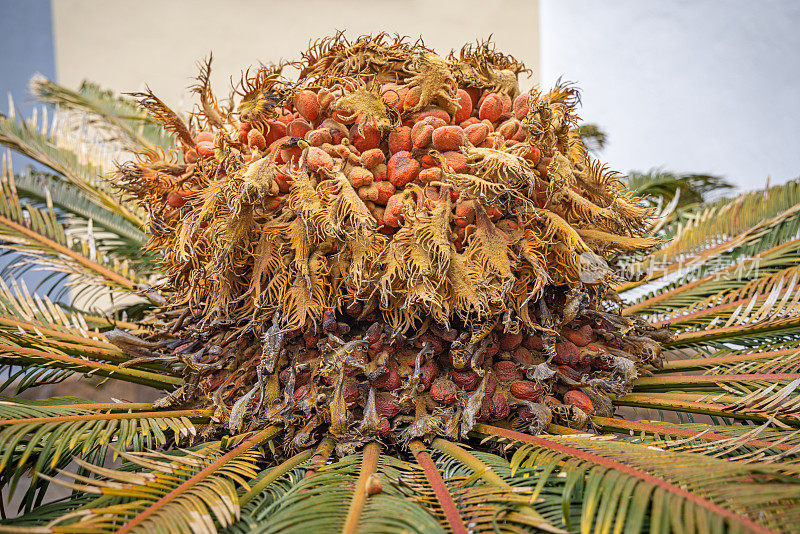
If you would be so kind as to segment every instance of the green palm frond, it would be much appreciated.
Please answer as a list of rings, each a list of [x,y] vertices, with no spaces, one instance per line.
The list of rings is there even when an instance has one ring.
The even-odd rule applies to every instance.
[[[618,418],[613,418],[594,416],[591,421],[604,431],[620,433],[622,439],[668,448],[713,455],[735,461],[746,461],[781,462],[796,456],[800,447],[800,430],[775,427],[770,421],[761,425],[747,424],[737,425],[720,421],[716,424],[696,423],[675,423],[647,421],[634,421]]]
[[[20,196],[37,202],[51,202],[54,207],[74,217],[86,221],[91,220],[96,228],[101,229],[114,235],[116,239],[111,247],[116,253],[125,252],[127,247],[135,246],[139,248],[145,243],[146,237],[143,232],[121,216],[93,203],[78,189],[73,185],[54,175],[38,172],[29,167],[16,175],[9,166],[1,178],[5,183],[13,180],[15,189]]]
[[[137,211],[121,201],[108,182],[102,178],[103,170],[90,164],[82,164],[75,150],[59,146],[56,139],[46,134],[47,123],[40,127],[32,120],[28,122],[17,121],[13,115],[7,116],[0,114],[0,144],[29,157],[48,167],[63,177],[83,192],[87,198],[99,206],[119,215],[137,227],[142,227],[142,220]],[[73,143],[79,142],[72,139]]]
[[[101,89],[98,85],[84,81],[77,90],[72,90],[51,81],[42,76],[34,76],[30,81],[31,92],[38,101],[56,105],[60,109],[64,109],[80,113],[90,123],[110,131],[110,134],[120,138],[130,148],[141,146],[169,148],[171,141],[159,124],[151,120],[147,114],[143,112],[133,100],[116,95],[113,92]]]
[[[29,472],[33,473],[29,480],[30,486],[23,500],[27,510],[40,503],[49,482],[38,475],[54,476],[57,470],[65,468],[75,457],[102,462],[112,442],[118,450],[141,451],[163,446],[171,439],[177,442],[182,437],[196,435],[193,421],[205,421],[212,414],[199,410],[178,410],[154,412],[148,403],[92,403],[76,398],[55,398],[44,401],[29,401],[21,399],[0,397],[0,480],[9,484],[9,490],[12,495],[18,483]]]
[[[677,204],[678,209],[692,205],[717,199],[708,197],[718,197],[734,189],[734,186],[721,177],[716,175],[687,173],[681,174],[671,172],[660,169],[654,169],[647,172],[630,172],[625,179],[626,185],[632,190],[641,195],[646,195],[659,200],[664,204],[668,203],[676,197],[679,197]]]
[[[69,243],[74,240],[67,234],[67,228],[61,224],[50,202],[47,207],[39,208],[19,198],[13,178],[0,183],[0,235],[5,247],[21,253],[35,261],[46,264],[50,269],[56,269],[69,274],[76,275],[104,286],[130,291],[136,289],[139,281],[130,268],[129,261],[113,257],[106,260],[99,256],[97,243],[90,231],[87,239],[75,244]]]
[[[80,462],[81,467],[102,478],[90,478],[75,474],[71,475],[75,482],[55,481],[77,491],[112,497],[105,505],[64,515],[48,527],[70,531],[90,529],[97,532],[126,532],[146,529],[158,532],[207,532],[215,530],[215,522],[223,527],[232,523],[240,517],[238,487],[250,491],[249,483],[258,476],[257,465],[263,453],[257,448],[274,437],[280,429],[269,427],[252,436],[208,444],[195,451],[185,450],[180,454],[148,453],[119,453],[128,461],[144,469],[131,472],[115,470]]]
[[[737,531],[755,532],[786,531],[799,519],[800,480],[784,474],[780,467],[770,464],[729,462],[704,455],[664,450],[654,446],[629,443],[613,439],[600,439],[584,436],[562,437],[533,437],[482,425],[476,429],[524,444],[517,449],[511,461],[512,473],[521,468],[543,467],[548,478],[556,471],[567,475],[563,497],[566,507],[573,496],[581,495],[582,507],[580,531],[585,532],[606,531],[619,524],[637,532],[648,517],[651,528],[679,532],[714,532]]]
[[[672,274],[671,287],[678,287],[721,270],[734,268],[739,261],[763,255],[767,255],[795,246],[794,240],[800,230],[800,181],[795,180],[768,190],[744,194],[734,199],[728,199],[691,211],[686,222],[676,222],[677,228],[667,231],[667,235],[674,235],[669,245],[628,266],[631,272],[648,272],[638,280],[622,284],[618,289],[621,293]]]

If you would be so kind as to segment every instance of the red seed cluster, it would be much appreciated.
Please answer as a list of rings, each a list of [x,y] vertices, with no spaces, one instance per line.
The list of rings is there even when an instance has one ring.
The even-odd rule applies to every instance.
[[[161,405],[215,406],[220,426],[236,430],[281,422],[297,447],[308,447],[325,434],[333,436],[344,450],[377,436],[396,442],[435,435],[466,436],[476,421],[504,422],[539,432],[552,421],[585,429],[592,414],[611,414],[609,395],[626,391],[639,368],[659,362],[658,332],[637,319],[621,317],[603,307],[613,274],[605,259],[615,252],[647,249],[657,241],[642,235],[652,213],[620,185],[615,175],[591,159],[575,131],[577,93],[569,86],[521,92],[517,81],[525,66],[484,42],[442,58],[423,45],[383,35],[348,41],[340,35],[316,44],[302,55],[298,80],[285,79],[280,68],[264,67],[243,77],[234,109],[223,109],[210,91],[207,63],[195,89],[202,102],[189,127],[150,92],[140,103],[176,134],[176,149],[170,156],[143,149],[134,162],[120,166],[116,183],[148,213],[149,250],[159,255],[166,278],[160,288],[168,304],[153,317],[186,376],[186,386],[162,401]]]

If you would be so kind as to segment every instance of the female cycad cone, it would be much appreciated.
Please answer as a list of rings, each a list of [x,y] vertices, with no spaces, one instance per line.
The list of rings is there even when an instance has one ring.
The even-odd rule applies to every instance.
[[[521,63],[482,42],[442,58],[419,42],[379,35],[350,42],[340,35],[317,42],[292,65],[301,71],[296,81],[282,77],[283,65],[246,72],[236,89],[236,102],[221,106],[209,87],[210,61],[203,66],[195,89],[201,104],[187,124],[151,93],[139,94],[141,104],[176,134],[177,148],[168,155],[145,150],[117,170],[116,182],[148,211],[149,250],[159,254],[167,277],[159,287],[167,303],[149,319],[160,330],[158,348],[145,354],[128,337],[116,336],[121,347],[143,358],[157,358],[184,369],[185,385],[157,403],[161,406],[212,406],[217,410],[212,432],[284,424],[292,446],[305,449],[330,434],[344,453],[375,437],[394,443],[438,434],[464,438],[479,420],[541,432],[551,421],[584,429],[591,414],[611,414],[610,396],[627,392],[639,368],[660,363],[659,340],[670,336],[633,317],[622,317],[610,307],[612,273],[605,260],[617,252],[649,249],[657,240],[642,235],[650,227],[652,212],[620,184],[617,175],[591,159],[575,132],[577,93],[569,86],[520,93],[517,77],[527,71]]]

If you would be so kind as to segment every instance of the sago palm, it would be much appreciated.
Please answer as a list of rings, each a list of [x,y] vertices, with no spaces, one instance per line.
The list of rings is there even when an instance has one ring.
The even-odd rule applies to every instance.
[[[9,395],[0,402],[0,477],[6,494],[23,494],[19,512],[7,510],[0,532],[196,531],[433,532],[786,532],[799,530],[800,486],[798,475],[800,354],[798,263],[800,196],[796,182],[672,214],[667,220],[620,184],[619,177],[590,159],[577,134],[576,92],[569,86],[520,94],[516,79],[525,66],[482,42],[442,58],[422,44],[382,35],[350,41],[338,34],[314,44],[296,63],[246,72],[230,100],[218,101],[209,85],[210,61],[203,63],[195,89],[201,104],[186,120],[149,92],[121,99],[87,84],[75,92],[42,79],[31,84],[38,99],[57,105],[56,124],[0,117],[0,143],[39,161],[54,172],[3,170],[0,231],[16,266],[3,273],[0,353],[10,395],[82,374],[135,383],[164,391],[156,403],[96,402],[71,397],[31,400]],[[55,277],[33,292],[13,278],[39,264]],[[55,502],[46,493],[56,483],[73,491]],[[284,66],[300,70],[297,79],[283,77]]]

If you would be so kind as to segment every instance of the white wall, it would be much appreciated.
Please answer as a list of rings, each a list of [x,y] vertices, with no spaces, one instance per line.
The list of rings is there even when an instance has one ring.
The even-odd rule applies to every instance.
[[[583,90],[582,118],[600,125],[610,136],[609,145],[600,156],[618,170],[644,170],[659,166],[678,171],[703,171],[724,175],[743,189],[761,188],[769,175],[773,184],[800,176],[800,152],[797,139],[800,116],[800,2],[789,0],[673,0],[665,1],[615,0],[543,0],[541,4],[542,78],[545,87],[561,76],[577,83]]]
[[[87,78],[118,91],[141,90],[146,82],[167,103],[175,105],[197,72],[195,63],[213,50],[215,59],[212,83],[220,95],[227,96],[230,75],[238,82],[240,70],[261,61],[276,62],[282,58],[297,59],[310,40],[333,34],[337,29],[344,29],[350,37],[383,31],[419,37],[441,54],[494,33],[498,49],[514,55],[534,68],[539,64],[538,0],[273,0],[265,1],[229,0],[136,0],[52,0],[58,82],[72,87]]]

